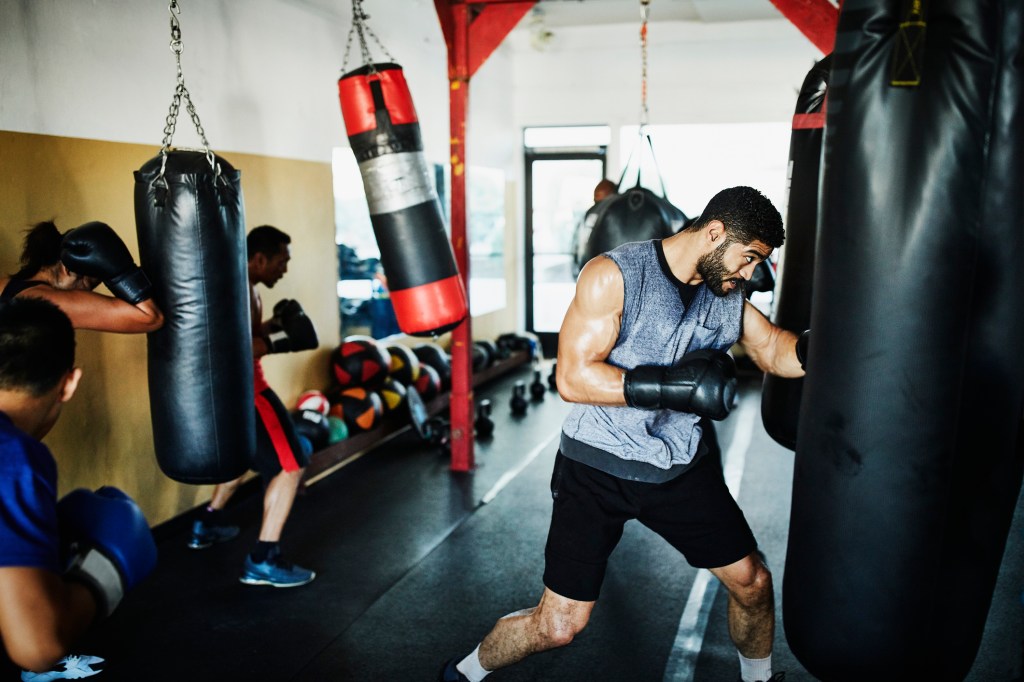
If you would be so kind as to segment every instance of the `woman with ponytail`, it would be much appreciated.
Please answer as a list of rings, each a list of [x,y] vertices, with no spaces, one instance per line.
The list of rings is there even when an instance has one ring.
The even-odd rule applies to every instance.
[[[61,234],[53,222],[39,222],[26,233],[19,271],[8,277],[0,277],[0,301],[19,296],[43,298],[58,306],[70,318],[74,328],[124,333],[143,333],[158,330],[163,324],[163,315],[151,296],[151,287],[145,275],[135,264],[125,245],[109,226],[97,222],[89,223]],[[107,296],[92,291],[102,281],[115,296]]]

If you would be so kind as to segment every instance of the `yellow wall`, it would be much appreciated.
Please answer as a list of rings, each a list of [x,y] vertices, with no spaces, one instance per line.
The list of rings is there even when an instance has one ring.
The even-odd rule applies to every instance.
[[[209,498],[211,487],[176,484],[160,472],[154,457],[146,371],[146,338],[142,335],[121,335],[82,331],[78,335],[77,363],[85,373],[78,392],[46,440],[58,462],[60,494],[78,486],[95,487],[106,484],[119,486],[139,501],[151,524],[162,522]],[[266,308],[284,297],[298,299],[319,329],[320,350],[268,357],[263,363],[268,379],[287,405],[304,389],[323,386],[329,350],[338,343],[338,310],[335,288],[337,265],[334,241],[331,165],[217,151],[241,171],[247,226],[270,223],[291,234],[293,260],[288,274],[270,291],[261,288]],[[61,231],[93,219],[110,223],[123,238],[133,254],[139,254],[134,222],[132,171],[158,153],[158,147],[0,131],[0,270],[9,273],[16,271],[25,229],[38,221],[54,219]]]
[[[146,370],[146,337],[78,331],[77,364],[85,371],[79,390],[46,440],[58,462],[60,495],[76,487],[118,486],[137,499],[153,526],[208,500],[213,487],[178,484],[165,476],[157,466],[154,454]],[[272,223],[292,236],[292,258],[288,274],[270,291],[260,287],[267,311],[281,298],[299,299],[318,329],[319,350],[267,357],[263,362],[266,378],[289,407],[303,390],[327,388],[329,351],[339,343],[339,323],[336,290],[337,259],[334,241],[333,189],[330,164],[217,151],[241,171],[247,228]],[[17,269],[25,229],[42,220],[53,219],[62,231],[93,219],[110,223],[138,258],[133,199],[133,171],[158,153],[159,147],[0,131],[0,266],[0,272],[11,273]],[[514,230],[506,233],[506,308],[474,319],[473,338],[492,338],[515,329],[516,249]],[[514,183],[508,183],[507,225],[516,225]],[[450,334],[439,340],[447,347]]]

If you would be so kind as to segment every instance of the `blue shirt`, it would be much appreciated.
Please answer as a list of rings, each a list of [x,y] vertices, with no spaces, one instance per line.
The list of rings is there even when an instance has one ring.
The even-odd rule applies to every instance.
[[[55,460],[47,447],[16,427],[5,413],[0,412],[0,567],[35,567],[59,572],[59,546],[56,510],[57,472]]]

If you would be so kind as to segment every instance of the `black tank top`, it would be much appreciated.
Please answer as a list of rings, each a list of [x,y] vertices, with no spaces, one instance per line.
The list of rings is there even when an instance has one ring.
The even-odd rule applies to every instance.
[[[12,277],[4,288],[0,295],[0,301],[4,301],[12,299],[25,290],[34,286],[44,284],[44,282],[35,280],[16,279]]]

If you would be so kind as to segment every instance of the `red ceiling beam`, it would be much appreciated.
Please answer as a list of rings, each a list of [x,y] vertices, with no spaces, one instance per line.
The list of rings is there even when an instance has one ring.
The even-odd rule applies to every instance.
[[[537,0],[433,0],[448,50],[448,71],[450,86],[451,241],[457,265],[468,295],[470,278],[467,234],[466,177],[466,137],[470,79],[519,21],[534,5]],[[471,316],[453,330],[451,347],[452,381],[450,396],[451,470],[464,472],[474,469],[474,406],[472,388],[472,337]]]
[[[833,50],[839,13],[839,8],[830,0],[770,0],[775,7],[788,19],[824,54],[830,54]]]
[[[435,6],[448,49],[450,74],[453,63],[454,44],[457,19],[455,15],[465,12],[468,23],[468,59],[466,77],[471,77],[501,43],[508,34],[535,4],[537,0],[435,0]]]

